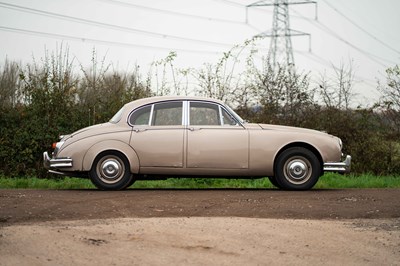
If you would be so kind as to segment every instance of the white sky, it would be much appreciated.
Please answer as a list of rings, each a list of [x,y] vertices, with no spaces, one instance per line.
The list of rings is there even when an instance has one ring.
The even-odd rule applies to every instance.
[[[248,23],[245,22],[246,6],[257,1],[254,0],[81,0],[0,0],[0,65],[6,58],[24,63],[32,63],[32,55],[36,58],[43,57],[45,49],[53,52],[62,43],[69,46],[70,54],[85,66],[90,66],[93,47],[95,47],[100,58],[106,55],[106,61],[113,63],[114,67],[125,70],[137,63],[146,71],[152,62],[166,57],[170,51],[176,51],[178,55],[174,62],[175,67],[190,68],[199,68],[205,63],[215,64],[219,58],[235,44],[239,44],[257,34],[272,28],[272,15],[273,7],[251,8],[248,12]],[[400,0],[318,0],[318,21],[314,20],[315,4],[297,5],[290,7],[290,28],[311,34],[311,54],[308,50],[308,37],[292,37],[296,68],[311,73],[316,77],[321,73],[332,73],[332,64],[338,66],[342,61],[346,64],[352,59],[356,76],[356,105],[360,104],[364,106],[377,100],[380,96],[376,90],[376,79],[385,80],[385,69],[400,62],[400,36],[398,27],[400,26]],[[269,46],[269,38],[258,43],[265,48],[265,54]]]

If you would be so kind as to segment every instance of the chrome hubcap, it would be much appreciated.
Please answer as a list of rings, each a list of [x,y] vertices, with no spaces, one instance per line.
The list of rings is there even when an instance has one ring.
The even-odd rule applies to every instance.
[[[117,162],[113,161],[106,161],[102,166],[102,172],[105,177],[110,178],[114,178],[120,172],[120,168]]]
[[[125,171],[124,163],[121,160],[121,159],[115,156],[107,156],[102,159],[102,161],[101,159],[97,165],[97,173],[100,179],[104,182],[108,184],[112,184],[116,183],[120,181],[124,175]]]
[[[294,184],[302,184],[306,182],[310,179],[312,173],[312,169],[311,164],[306,158],[302,157],[292,157],[285,163],[284,170],[284,174],[286,179],[290,182]]]

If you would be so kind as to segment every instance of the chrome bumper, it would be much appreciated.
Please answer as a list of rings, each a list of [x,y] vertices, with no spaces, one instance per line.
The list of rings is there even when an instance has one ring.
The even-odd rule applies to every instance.
[[[324,172],[330,172],[345,173],[349,173],[351,168],[351,156],[349,155],[347,155],[344,161],[340,162],[332,162],[324,163],[324,167],[323,168]]]
[[[52,170],[62,168],[72,167],[72,159],[70,158],[50,158],[50,155],[49,157],[48,152],[44,152],[43,155],[43,164],[46,170]]]

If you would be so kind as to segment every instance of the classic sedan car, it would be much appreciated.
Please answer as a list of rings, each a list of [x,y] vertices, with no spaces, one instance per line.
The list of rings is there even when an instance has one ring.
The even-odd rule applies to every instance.
[[[334,172],[345,173],[350,171],[351,157],[342,155],[342,140],[329,134],[309,129],[263,124],[246,123],[230,108],[222,102],[217,100],[197,97],[151,97],[131,102],[122,107],[108,123],[100,124],[85,128],[64,136],[54,146],[54,151],[51,156],[44,151],[44,166],[51,173],[72,176],[89,177],[96,187],[105,190],[120,190],[131,186],[135,180],[168,178],[173,177],[202,177],[251,178],[268,177],[276,187],[291,190],[307,190],[313,187],[324,172]]]

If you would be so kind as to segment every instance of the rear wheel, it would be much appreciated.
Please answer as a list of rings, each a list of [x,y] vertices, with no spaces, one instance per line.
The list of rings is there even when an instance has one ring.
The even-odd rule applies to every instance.
[[[279,186],[284,189],[293,190],[307,190],[312,188],[317,182],[322,173],[322,167],[317,157],[314,153],[307,149],[300,147],[294,147],[286,150],[281,153],[278,157],[276,161],[275,168],[275,175],[276,181]]]
[[[136,181],[135,177],[134,179],[133,177],[132,180],[128,183],[124,189],[128,188],[133,185]]]
[[[133,176],[130,172],[130,166],[128,161],[124,155],[118,152],[112,151],[107,151],[109,152],[104,152],[97,156],[95,160],[89,173],[90,178],[93,184],[98,188],[104,190],[120,190],[124,189],[130,185],[134,182]]]

